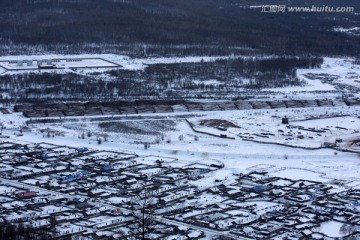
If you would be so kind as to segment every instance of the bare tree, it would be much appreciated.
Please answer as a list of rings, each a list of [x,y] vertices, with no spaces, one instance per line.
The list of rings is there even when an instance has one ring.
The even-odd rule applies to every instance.
[[[133,231],[133,235],[134,239],[143,239],[141,240],[149,239],[148,235],[154,230],[154,212],[155,208],[156,200],[153,195],[151,189],[151,182],[147,182],[142,185],[140,190],[138,194],[132,198],[131,203],[131,213],[135,220],[135,227]]]

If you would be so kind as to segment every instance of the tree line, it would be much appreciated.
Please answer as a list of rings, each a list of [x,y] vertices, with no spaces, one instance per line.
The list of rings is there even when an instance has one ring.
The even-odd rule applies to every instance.
[[[74,100],[116,99],[127,97],[140,98],[152,97],[175,98],[185,98],[199,94],[209,94],[213,97],[231,92],[254,90],[269,88],[293,86],[300,86],[307,83],[297,78],[296,70],[300,68],[318,68],[322,63],[324,59],[315,57],[284,57],[260,58],[237,58],[219,59],[208,62],[203,61],[191,63],[153,64],[142,70],[127,70],[123,69],[111,70],[107,72],[84,75],[73,72],[64,74],[56,73],[29,73],[14,75],[0,75],[0,93],[4,99],[22,99],[26,101],[40,99],[65,99],[69,101]]]

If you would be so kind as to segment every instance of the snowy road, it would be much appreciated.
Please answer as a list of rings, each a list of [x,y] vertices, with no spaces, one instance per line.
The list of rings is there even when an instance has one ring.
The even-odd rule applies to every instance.
[[[6,68],[5,70],[4,68],[0,66],[0,75],[6,72]]]

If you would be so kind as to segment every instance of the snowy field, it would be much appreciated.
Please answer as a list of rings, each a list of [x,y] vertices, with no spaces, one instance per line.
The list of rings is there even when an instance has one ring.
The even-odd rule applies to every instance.
[[[0,56],[0,67],[11,70],[18,69],[23,69],[28,71],[32,69],[38,70],[37,66],[39,61],[44,64],[50,63],[56,65],[56,67],[68,69],[73,68],[83,68],[85,67],[93,69],[87,69],[88,72],[101,72],[101,68],[121,67],[127,70],[143,70],[150,64],[157,64],[184,63],[205,61],[212,61],[216,59],[225,59],[230,57],[228,56],[209,57],[205,56],[182,57],[166,58],[132,58],[123,55],[105,54],[98,54],[94,55],[90,54],[83,54],[79,55],[45,55],[15,56]],[[19,74],[24,71],[11,71],[10,74]],[[60,70],[43,70],[41,71],[60,71]],[[0,74],[3,72],[2,68],[0,68]],[[107,71],[106,69],[102,71]]]
[[[330,237],[337,238],[341,237],[344,235],[340,233],[340,228],[343,224],[339,222],[334,221],[330,221],[328,222],[324,222],[320,227],[320,232],[324,233],[325,234]]]
[[[19,73],[24,70],[39,70],[38,65],[43,65],[52,66],[55,68],[63,69],[80,68],[115,68],[121,66],[100,58],[71,58],[61,59],[47,58],[43,58],[36,57],[38,58],[29,58],[21,60],[14,60],[0,61],[0,65],[4,68],[9,71],[19,71]]]
[[[324,92],[332,93],[332,97],[341,95],[339,93],[343,90],[355,90],[351,93],[358,94],[356,90],[360,85],[360,65],[355,63],[354,58],[331,58],[325,57],[322,66],[318,69],[298,69],[297,74],[298,78],[307,82],[306,86],[299,86],[280,88],[265,89],[262,91],[273,91],[274,93],[283,94],[288,98],[296,98],[297,96],[306,97],[313,97],[321,92],[326,93]],[[327,95],[331,98],[331,93]]]
[[[187,117],[190,122],[194,123],[196,129],[217,135],[224,134],[235,138],[235,140],[221,138],[194,132],[184,118],[165,114],[154,114],[143,115],[143,120],[121,120],[112,122],[111,119],[107,120],[97,121],[95,117],[78,118],[79,122],[46,124],[34,124],[29,126],[32,130],[28,132],[23,131],[23,136],[18,136],[18,130],[27,120],[21,114],[0,115],[7,130],[3,130],[3,135],[8,134],[13,140],[29,142],[46,142],[77,147],[82,146],[98,149],[133,152],[140,155],[158,155],[166,157],[177,158],[182,162],[207,161],[211,159],[219,161],[225,164],[225,168],[212,176],[213,179],[219,179],[231,181],[231,173],[243,173],[258,169],[269,172],[275,176],[282,176],[295,179],[303,179],[329,182],[335,179],[343,181],[351,188],[360,188],[359,167],[359,158],[357,153],[346,152],[325,148],[317,150],[308,150],[271,144],[265,144],[242,140],[238,133],[260,134],[262,132],[274,132],[269,141],[303,147],[319,147],[324,142],[340,138],[344,140],[338,147],[348,149],[350,140],[360,139],[360,134],[357,129],[360,125],[360,120],[357,116],[360,110],[356,107],[333,107],[331,108],[266,110],[207,112]],[[328,128],[328,132],[318,137],[318,133],[308,132],[304,139],[295,138],[291,141],[279,134],[279,130],[287,130],[286,126],[281,124],[281,118],[284,114],[290,118],[290,125],[315,128],[315,129]],[[239,127],[229,127],[225,132],[214,127],[202,126],[198,123],[205,119],[221,119],[232,123]],[[311,120],[303,120],[308,116],[318,117],[340,112],[351,115],[343,118],[336,117]],[[50,138],[46,137],[45,131],[52,131],[60,134]],[[91,131],[91,137],[80,138],[81,133]],[[104,138],[105,134],[107,141],[103,141],[101,145],[97,144],[97,138]],[[150,143],[150,148],[144,149],[144,142]],[[110,124],[111,128],[104,128],[103,122]]]
[[[306,69],[298,70],[298,75],[304,79],[307,80],[310,85],[312,84],[315,86],[321,87],[324,89],[318,88],[318,90],[324,90],[331,89],[330,83],[334,84],[339,83],[347,85],[359,87],[360,85],[360,65],[354,63],[354,59],[348,58],[324,58],[324,62],[320,69],[314,69],[310,70]],[[322,82],[327,82],[327,84],[320,86],[318,81],[322,79]]]

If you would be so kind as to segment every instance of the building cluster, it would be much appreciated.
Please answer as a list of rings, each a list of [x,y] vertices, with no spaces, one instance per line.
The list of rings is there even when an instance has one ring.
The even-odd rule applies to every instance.
[[[76,71],[77,69],[106,68],[119,68],[123,67],[119,64],[102,58],[69,58],[65,59],[37,59],[15,60],[0,60],[0,66],[7,71],[19,72],[20,71],[31,71],[45,69],[51,70],[62,69],[70,69]]]
[[[220,184],[198,193],[192,198],[183,203],[179,203],[161,211],[166,217],[183,222],[216,230],[226,231],[233,236],[243,237],[253,239],[323,239],[327,237],[320,230],[321,224],[333,221],[342,223],[343,227],[353,226],[354,231],[342,232],[348,236],[360,236],[358,231],[360,224],[360,190],[343,191],[339,192],[333,186],[314,181],[304,180],[294,180],[270,176],[265,172],[251,172],[246,174],[239,174],[232,184]]]
[[[259,109],[301,108],[318,107],[349,106],[360,106],[360,99],[340,99],[336,100],[322,99],[315,99],[313,100],[291,100],[251,101],[240,101],[218,102],[192,102],[183,100],[165,101],[160,100],[146,101],[127,101],[105,102],[70,103],[46,104],[34,104],[16,105],[13,109],[17,112],[23,112],[24,116],[29,118],[44,117],[86,116],[111,115],[141,114],[154,113],[188,112],[211,111],[240,110]]]
[[[154,156],[139,156],[129,152],[97,151],[82,147],[75,148],[44,143],[24,145],[8,141],[0,143],[0,200],[0,224],[25,224],[35,228],[48,229],[48,233],[55,237],[80,236],[95,238],[118,239],[138,236],[141,223],[149,223],[149,237],[160,239],[203,239],[214,233],[223,238],[240,239],[267,239],[271,238],[302,239],[322,239],[326,236],[319,230],[322,224],[333,220],[344,225],[344,235],[358,237],[356,229],[360,226],[360,190],[340,190],[341,182],[332,182],[328,184],[306,180],[294,180],[272,176],[263,171],[253,171],[232,176],[232,182],[211,178],[212,174],[225,166],[219,162],[184,162],[177,159]],[[210,182],[206,186],[197,183],[205,180]],[[149,217],[150,221],[142,221],[141,216]]]
[[[139,156],[133,153],[105,151],[94,151],[84,147],[75,148],[44,143],[23,145],[11,142],[2,142],[0,146],[1,165],[0,196],[2,201],[0,223],[5,224],[24,224],[34,228],[44,228],[49,229],[49,233],[56,237],[62,237],[79,235],[93,237],[112,237],[116,239],[123,237],[136,236],[142,220],[136,217],[140,208],[146,208],[147,214],[152,216],[152,227],[151,236],[159,239],[177,237],[196,239],[206,236],[204,231],[178,224],[169,223],[158,214],[157,210],[186,199],[200,191],[193,183],[208,173],[223,167],[221,164],[181,163],[176,159],[153,156]]]

